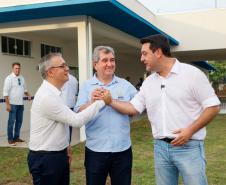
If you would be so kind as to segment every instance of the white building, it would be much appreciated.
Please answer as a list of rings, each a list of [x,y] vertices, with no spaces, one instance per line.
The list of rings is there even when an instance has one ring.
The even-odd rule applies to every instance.
[[[59,0],[21,0],[7,1],[2,0],[0,3],[0,35],[1,39],[0,50],[0,91],[2,92],[4,79],[11,71],[11,66],[13,62],[20,62],[22,66],[22,73],[26,80],[29,91],[33,96],[42,81],[39,72],[35,69],[42,55],[50,51],[61,51],[64,57],[71,67],[71,71],[79,80],[80,85],[87,79],[92,76],[92,69],[91,56],[93,47],[100,45],[110,45],[115,49],[117,66],[116,74],[122,77],[130,76],[132,83],[136,83],[144,73],[144,68],[140,62],[140,48],[139,39],[146,36],[153,34],[163,33],[168,36],[172,47],[173,54],[186,62],[200,60],[225,58],[226,38],[226,27],[223,23],[226,16],[225,10],[210,10],[202,12],[164,15],[155,15],[135,0]],[[5,139],[7,124],[8,114],[5,110],[2,93],[0,99],[0,137]],[[25,137],[29,130],[30,108],[31,102],[25,101],[24,123],[21,130]],[[85,139],[84,128],[75,130],[73,142],[83,141]]]

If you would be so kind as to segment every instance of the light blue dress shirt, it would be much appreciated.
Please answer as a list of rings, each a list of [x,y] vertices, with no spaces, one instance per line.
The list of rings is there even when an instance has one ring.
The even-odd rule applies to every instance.
[[[130,123],[129,116],[120,113],[115,110],[110,106],[106,106],[101,109],[97,116],[85,126],[86,134],[86,146],[93,151],[98,152],[120,152],[126,150],[131,146],[130,131]],[[94,90],[94,89],[102,87],[110,91],[113,99],[115,99],[128,102],[133,98],[137,91],[133,85],[124,79],[114,76],[112,82],[106,85],[105,85],[96,78],[95,74],[90,80],[86,81],[82,88],[80,89],[75,109],[76,112],[81,106],[85,104],[91,100],[91,94]]]

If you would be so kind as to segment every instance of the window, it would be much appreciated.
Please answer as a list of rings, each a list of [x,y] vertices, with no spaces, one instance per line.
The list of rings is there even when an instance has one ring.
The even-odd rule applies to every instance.
[[[62,49],[60,47],[52,46],[44,44],[41,44],[41,57],[45,56],[46,55],[51,52],[57,52],[61,53],[62,51]]]
[[[30,41],[19,39],[3,36],[1,37],[2,53],[9,54],[11,54],[21,56],[31,56],[31,41]]]

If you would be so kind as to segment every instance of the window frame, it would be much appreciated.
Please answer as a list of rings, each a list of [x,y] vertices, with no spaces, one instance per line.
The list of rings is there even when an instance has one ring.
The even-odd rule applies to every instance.
[[[55,52],[54,51],[62,54],[62,49],[63,51],[62,47],[52,45],[44,43],[40,43],[40,52],[41,58],[51,52]],[[47,50],[48,47],[48,52]]]
[[[25,57],[31,57],[32,42],[30,40],[26,39],[25,39],[14,37],[3,35],[1,35],[1,53],[8,55],[18,56]],[[3,40],[6,41],[6,49],[4,46]],[[25,45],[27,42],[27,46],[28,44],[26,51],[25,50]],[[19,45],[20,47],[18,50]],[[11,42],[12,44],[9,43]],[[21,42],[22,40],[22,44]],[[22,50],[22,54],[21,52]]]

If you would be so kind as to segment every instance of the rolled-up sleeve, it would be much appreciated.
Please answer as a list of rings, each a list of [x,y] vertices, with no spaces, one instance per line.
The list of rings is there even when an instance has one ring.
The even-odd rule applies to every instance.
[[[220,101],[219,100],[215,93],[215,92],[209,81],[204,73],[200,71],[197,71],[196,75],[194,79],[193,85],[194,89],[193,88],[194,96],[199,103],[201,104],[204,109],[208,107],[219,105],[220,105]]]
[[[142,87],[141,88],[140,90],[130,102],[134,107],[140,114],[146,109],[145,100],[144,91]]]

